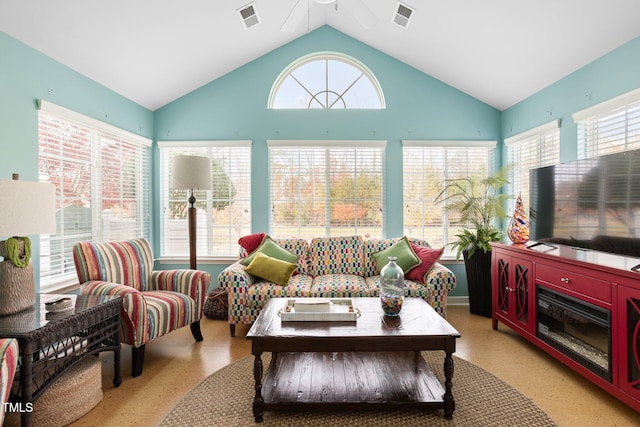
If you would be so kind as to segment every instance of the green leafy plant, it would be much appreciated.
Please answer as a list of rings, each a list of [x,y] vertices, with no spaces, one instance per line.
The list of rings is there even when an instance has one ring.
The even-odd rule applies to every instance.
[[[501,241],[505,233],[497,228],[496,222],[507,218],[508,216],[504,208],[506,201],[513,197],[502,192],[503,187],[509,183],[508,178],[510,166],[508,165],[488,176],[480,178],[471,176],[454,180],[446,183],[436,197],[436,202],[445,202],[447,211],[458,217],[456,222],[465,226],[456,236],[456,240],[450,244],[456,252],[457,260],[465,251],[468,257],[472,256],[476,250],[481,250],[485,253],[491,251],[490,242]]]

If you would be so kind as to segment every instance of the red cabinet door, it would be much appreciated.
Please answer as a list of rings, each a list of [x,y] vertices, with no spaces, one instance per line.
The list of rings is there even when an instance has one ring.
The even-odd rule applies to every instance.
[[[618,286],[618,340],[619,367],[618,371],[619,375],[619,388],[623,390],[636,399],[640,400],[640,289],[622,286]]]

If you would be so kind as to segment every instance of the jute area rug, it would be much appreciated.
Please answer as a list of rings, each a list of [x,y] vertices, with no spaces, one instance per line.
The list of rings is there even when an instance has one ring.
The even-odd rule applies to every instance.
[[[179,401],[162,422],[160,426],[223,426],[227,427],[242,426],[278,426],[315,427],[324,426],[357,427],[465,426],[507,426],[530,427],[556,426],[552,419],[528,398],[506,383],[481,368],[454,356],[453,393],[456,405],[452,421],[445,420],[441,409],[433,411],[407,408],[403,410],[381,411],[357,411],[330,413],[292,412],[277,412],[265,411],[263,424],[255,424],[252,411],[252,402],[254,395],[253,356],[249,356],[214,373],[191,390]],[[423,352],[423,356],[442,383],[444,375],[442,371],[444,352]],[[263,354],[264,367],[268,366],[269,354]]]

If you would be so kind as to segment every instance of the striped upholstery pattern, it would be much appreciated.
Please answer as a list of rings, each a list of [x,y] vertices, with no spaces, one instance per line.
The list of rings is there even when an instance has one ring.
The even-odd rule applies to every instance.
[[[77,272],[80,283],[95,280],[116,283],[132,287],[138,290],[146,290],[148,278],[153,267],[153,256],[149,242],[144,239],[135,239],[126,241],[101,243],[81,242],[74,245],[73,254]]]
[[[12,338],[0,338],[0,350],[1,362],[0,379],[1,387],[0,391],[2,399],[2,403],[7,402],[11,391],[16,370],[19,353],[19,349],[17,340]],[[0,425],[2,425],[5,417],[5,408],[3,403],[0,407]]]
[[[301,239],[273,239],[282,247],[300,256],[299,264],[306,262],[306,273],[292,277],[288,285],[284,287],[268,282],[246,273],[245,268],[240,262],[236,262],[224,269],[218,277],[218,286],[226,290],[228,294],[228,323],[233,324],[252,324],[268,300],[273,297],[358,297],[379,296],[379,277],[372,254],[392,246],[400,238],[382,239],[364,239],[360,236],[343,237],[315,238],[306,246]],[[436,263],[427,276],[425,285],[405,279],[405,296],[423,298],[440,314],[445,318],[448,292],[456,287],[455,275],[443,265]],[[429,246],[425,240],[409,237],[410,242],[424,246]],[[243,257],[247,255],[242,249],[239,256]]]
[[[207,290],[211,280],[209,272],[197,270],[171,270],[153,271],[153,256],[151,246],[146,239],[133,239],[124,241],[101,243],[81,242],[74,245],[73,252],[76,269],[81,285],[81,294],[122,296],[121,341],[137,348],[153,339],[201,319]]]

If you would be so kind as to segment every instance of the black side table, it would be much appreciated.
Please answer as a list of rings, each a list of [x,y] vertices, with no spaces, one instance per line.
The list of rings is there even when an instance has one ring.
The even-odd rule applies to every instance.
[[[7,316],[0,316],[0,337],[17,338],[19,345],[19,364],[10,399],[21,402],[21,426],[31,426],[31,412],[32,404],[50,384],[66,370],[82,359],[106,351],[114,351],[114,386],[118,387],[122,381],[120,365],[120,321],[121,297],[74,295],[37,294],[35,306],[21,312]],[[69,309],[57,312],[47,311],[45,303],[56,300],[70,297],[72,304]]]

